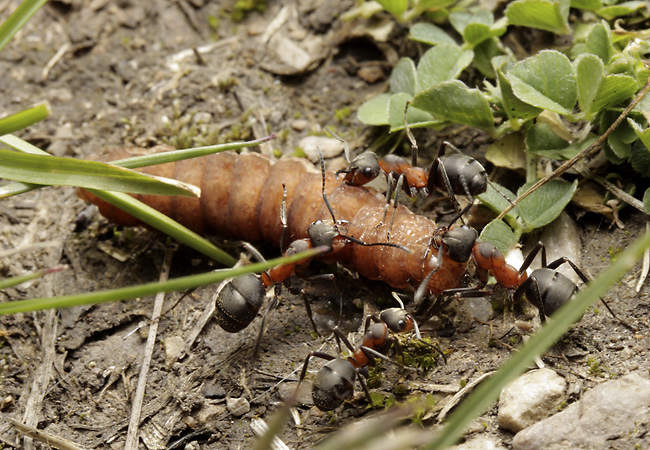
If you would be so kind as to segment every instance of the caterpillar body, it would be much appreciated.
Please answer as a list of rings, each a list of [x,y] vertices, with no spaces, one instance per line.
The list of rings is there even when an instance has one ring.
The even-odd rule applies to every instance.
[[[276,245],[280,243],[282,228],[280,209],[283,199],[283,184],[286,188],[287,221],[289,241],[306,238],[308,226],[318,220],[331,220],[331,216],[322,199],[322,173],[303,158],[284,158],[274,161],[259,153],[246,153],[222,152],[214,155],[144,168],[141,172],[176,179],[199,186],[203,192],[200,198],[134,195],[138,199],[200,234],[211,234],[254,242],[264,240]],[[384,246],[363,246],[351,243],[330,256],[346,267],[374,280],[382,280],[394,288],[415,288],[440,264],[440,268],[428,279],[427,292],[437,295],[448,289],[458,288],[466,271],[468,257],[460,263],[445,255],[448,249],[433,238],[440,230],[434,222],[399,205],[390,232],[390,242],[408,248],[410,253],[399,248]],[[325,191],[338,221],[343,221],[342,233],[369,243],[385,242],[391,224],[382,222],[386,201],[384,195],[371,188],[353,186],[340,182],[333,172],[325,171]],[[141,225],[137,219],[83,190],[81,196],[97,205],[102,215],[116,224],[130,226]],[[148,151],[138,147],[125,147],[108,156],[119,159]],[[147,152],[173,150],[167,146],[158,146]],[[438,258],[439,249],[444,253]]]

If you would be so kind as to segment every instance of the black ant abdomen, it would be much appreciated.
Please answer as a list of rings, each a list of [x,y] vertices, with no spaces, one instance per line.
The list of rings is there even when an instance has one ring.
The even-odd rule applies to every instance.
[[[526,297],[539,311],[542,322],[570,300],[578,289],[575,283],[561,273],[554,269],[544,267],[533,271],[526,281],[523,282],[514,294],[514,298],[517,299],[525,292]]]
[[[337,358],[328,362],[319,370],[314,379],[312,387],[312,398],[316,407],[323,411],[329,411],[333,410],[339,406],[346,400],[352,397],[357,374],[357,370],[352,363],[345,359]]]
[[[449,143],[445,142],[442,146],[449,146],[459,153],[441,156],[433,162],[429,173],[428,184],[428,188],[431,193],[436,188],[445,191],[449,191],[448,187],[451,187],[451,193],[458,195],[464,195],[471,199],[472,197],[483,193],[487,191],[488,181],[487,174],[483,166],[475,159],[463,154]]]
[[[235,333],[245,328],[255,319],[263,302],[265,295],[265,287],[259,278],[253,274],[247,274],[236,277],[231,281],[225,285],[216,301],[215,317],[220,327],[227,332]]]

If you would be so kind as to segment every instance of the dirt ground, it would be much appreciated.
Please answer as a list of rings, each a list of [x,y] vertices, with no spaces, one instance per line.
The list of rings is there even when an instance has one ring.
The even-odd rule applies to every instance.
[[[251,12],[242,23],[230,20],[232,2],[68,0],[48,2],[0,54],[0,102],[3,113],[14,112],[44,99],[52,106],[52,117],[22,133],[21,137],[59,156],[96,158],[112,147],[169,143],[180,148],[278,134],[278,139],[261,150],[292,153],[303,138],[332,125],[357,149],[371,142],[375,132],[359,125],[354,112],[363,101],[382,90],[396,56],[416,50],[397,27],[388,42],[378,43],[359,35],[359,24],[336,19],[353,1],[270,1],[265,12]],[[250,448],[252,419],[268,419],[286,393],[292,392],[305,356],[314,349],[337,355],[337,347],[314,336],[300,298],[288,296],[271,318],[258,358],[252,355],[260,321],[237,334],[227,334],[211,319],[188,354],[180,359],[176,354],[215,292],[214,285],[185,296],[177,292],[166,297],[149,371],[141,425],[141,448],[183,448],[194,441],[204,448]],[[0,317],[0,408],[3,417],[12,417],[88,448],[123,448],[154,301],[151,297],[123,302]],[[69,270],[1,292],[2,301],[102,290],[157,280],[169,240],[144,230],[120,230],[99,217],[79,218],[86,206],[70,188],[50,188],[2,201],[0,213],[0,274],[3,278],[63,263]],[[538,323],[530,307],[500,312],[483,324],[473,320],[461,306],[455,306],[422,332],[435,338],[447,354],[447,362],[425,372],[387,368],[375,392],[400,399],[430,393],[437,401],[427,414],[426,427],[435,423],[436,414],[459,386],[499,367],[526,333],[514,322]],[[636,370],[647,375],[650,368],[648,326],[648,287],[633,291],[639,268],[612,289],[606,300],[621,318],[639,327],[638,334],[624,328],[599,306],[592,308],[543,361],[558,370],[575,386],[589,387]],[[390,288],[339,270],[336,285],[320,282],[304,284],[320,329],[330,329],[344,310],[346,331],[358,330],[364,307],[385,308],[390,298]],[[624,229],[610,228],[607,220],[587,214],[577,221],[580,266],[594,276],[645,229],[645,216],[623,212]],[[290,448],[309,448],[332,431],[370,413],[359,388],[355,400],[327,414],[312,407],[308,392],[300,398],[299,421],[286,425],[280,436]],[[280,32],[297,42],[311,42],[305,67],[289,67],[263,40],[278,22]],[[216,267],[199,254],[180,247],[173,254],[171,278],[196,273]],[[494,410],[482,417],[469,433],[489,433],[509,444],[513,435],[498,429]],[[461,146],[486,142],[471,130],[453,130],[454,142]],[[250,402],[250,411],[237,417],[226,403],[240,397]],[[0,422],[0,437],[5,447],[14,447],[16,433]],[[444,137],[430,132],[417,136],[433,148]],[[0,18],[6,18],[19,1],[0,1]],[[272,246],[261,248],[269,256],[278,255]],[[323,363],[316,360],[310,373]]]

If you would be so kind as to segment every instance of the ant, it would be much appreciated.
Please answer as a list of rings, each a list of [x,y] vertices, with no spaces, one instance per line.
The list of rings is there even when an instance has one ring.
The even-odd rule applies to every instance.
[[[317,373],[312,385],[312,398],[316,406],[322,411],[331,411],[338,407],[346,400],[352,397],[355,381],[358,380],[370,404],[372,403],[369,391],[364,379],[368,377],[367,365],[375,366],[377,358],[393,363],[393,361],[385,355],[391,347],[395,347],[398,353],[402,354],[401,346],[395,337],[389,333],[404,333],[414,329],[417,339],[422,339],[416,322],[411,315],[407,313],[401,300],[393,293],[401,308],[392,308],[385,310],[378,314],[366,316],[362,343],[359,347],[355,348],[339,328],[334,328],[333,332],[340,347],[341,340],[353,355],[347,358],[338,358],[323,352],[311,352],[305,360],[299,380],[299,386],[305,378],[310,360],[314,357],[329,360]]]
[[[401,187],[408,196],[412,197],[420,193],[424,196],[429,196],[436,188],[447,192],[451,195],[465,195],[472,203],[475,196],[486,192],[488,183],[487,174],[482,165],[475,159],[465,155],[451,143],[444,141],[438,153],[444,155],[436,157],[431,166],[428,170],[417,166],[418,156],[418,146],[407,124],[406,133],[411,143],[412,153],[412,160],[411,165],[405,158],[392,154],[387,155],[380,159],[374,152],[364,152],[351,161],[348,143],[328,129],[329,134],[344,143],[345,154],[349,165],[346,169],[337,171],[336,175],[345,174],[343,182],[352,185],[359,186],[367,183],[375,178],[382,172],[386,175],[388,182],[388,189],[387,198],[391,198],[393,190],[399,191]],[[445,154],[447,149],[451,149],[455,153],[450,155]],[[457,201],[453,198],[454,205],[459,212]]]
[[[276,286],[273,299],[264,312],[260,330],[255,347],[254,354],[258,353],[268,314],[278,306],[280,290],[283,284],[290,289],[289,278],[309,261],[303,260],[298,262],[276,266],[258,276],[253,273],[236,277],[223,288],[216,301],[215,317],[221,328],[228,332],[237,332],[245,328],[253,321],[262,305],[266,289],[272,285]],[[284,195],[280,210],[282,229],[280,246],[284,257],[291,256],[315,247],[323,247],[330,254],[340,251],[350,242],[363,246],[388,246],[411,252],[406,247],[391,243],[367,243],[354,237],[343,234],[345,221],[336,220],[333,210],[325,193],[325,174],[323,156],[319,147],[319,154],[322,176],[322,197],[332,217],[332,222],[325,220],[318,220],[310,224],[307,230],[308,238],[294,240],[287,248],[286,243],[288,229],[286,207],[286,188],[283,184]],[[319,335],[308,300],[303,296],[306,310],[315,332]],[[259,261],[264,261],[263,256],[249,245],[248,248]]]

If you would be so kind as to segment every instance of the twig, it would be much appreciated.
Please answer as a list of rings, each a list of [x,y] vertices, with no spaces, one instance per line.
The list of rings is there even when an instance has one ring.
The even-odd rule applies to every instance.
[[[494,373],[494,371],[490,371],[482,375],[476,379],[469,383],[454,395],[450,401],[445,406],[440,412],[437,418],[438,422],[443,422],[445,419],[448,413],[480,383],[488,377]]]
[[[5,419],[19,432],[24,435],[53,447],[63,450],[83,450],[84,448],[69,440],[55,436],[46,432],[24,424],[12,418]]]
[[[525,198],[545,184],[561,175],[570,168],[577,162],[602,145],[607,138],[627,116],[633,108],[637,105],[650,89],[650,79],[649,77],[644,86],[634,99],[609,128],[593,143],[573,158],[567,161],[559,167],[550,175],[540,180],[536,183],[520,196],[504,209],[495,220],[502,220],[505,216],[510,211]]]
[[[252,419],[250,426],[253,433],[259,437],[263,435],[268,431],[269,427],[263,419]],[[272,438],[271,447],[274,450],[289,450],[289,447],[281,440],[276,436]]]
[[[138,384],[133,402],[133,406],[124,448],[127,450],[138,450],[138,432],[148,372],[151,363],[153,350],[156,342],[158,323],[163,307],[165,293],[161,292],[156,295],[147,342],[146,343],[145,352],[138,381]],[[161,282],[166,281],[168,279],[173,249],[167,249],[164,259],[160,277]]]

